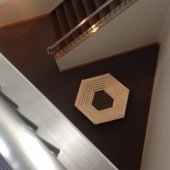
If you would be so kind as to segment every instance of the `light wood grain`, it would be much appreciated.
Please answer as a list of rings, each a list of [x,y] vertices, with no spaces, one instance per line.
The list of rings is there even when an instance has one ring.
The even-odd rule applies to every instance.
[[[118,80],[108,73],[106,74],[105,74],[87,79],[81,81],[80,87],[78,92],[76,100],[75,105],[87,118],[95,124],[98,124],[118,119],[124,118],[128,99],[129,93],[129,89],[122,84]],[[114,101],[112,107],[101,110],[97,110],[92,104],[95,92],[99,91],[104,90],[108,95],[114,99]]]

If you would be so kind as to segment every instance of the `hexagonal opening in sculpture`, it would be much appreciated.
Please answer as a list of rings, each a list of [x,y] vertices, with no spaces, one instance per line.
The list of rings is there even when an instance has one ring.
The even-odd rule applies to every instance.
[[[98,110],[103,110],[109,108],[111,108],[113,105],[114,99],[110,96],[103,90],[95,92],[94,97],[92,103],[92,105]]]

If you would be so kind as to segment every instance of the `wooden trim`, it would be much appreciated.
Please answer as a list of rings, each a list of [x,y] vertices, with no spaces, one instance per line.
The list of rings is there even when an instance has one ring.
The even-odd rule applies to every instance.
[[[152,43],[148,43],[148,44],[136,47],[122,52],[116,53],[110,56],[106,56],[100,59],[95,59],[97,60],[87,62],[79,65],[68,68],[61,70],[59,69],[60,72],[63,72],[78,68],[84,66],[89,65],[87,64],[91,64],[101,61],[106,60],[110,58],[116,57],[127,54],[128,53],[138,50],[139,50],[146,47],[154,45],[160,45],[160,43],[158,42],[154,42]]]
[[[4,29],[16,26],[21,24],[25,24],[24,23],[32,21],[46,17],[51,14],[49,13],[48,13],[34,17],[23,20],[16,22],[12,23],[2,26],[0,26],[0,29]]]

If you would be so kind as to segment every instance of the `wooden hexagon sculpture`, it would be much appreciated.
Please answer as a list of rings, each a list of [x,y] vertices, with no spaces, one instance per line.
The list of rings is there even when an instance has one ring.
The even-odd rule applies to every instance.
[[[108,73],[103,75],[102,75],[83,80],[82,80],[76,100],[75,105],[85,116],[95,124],[98,124],[118,119],[124,118],[128,99],[129,93],[129,89],[127,88],[117,80],[111,75]],[[111,107],[100,110],[96,109],[93,105],[93,100],[95,93],[100,91],[103,91],[109,95],[114,101]]]

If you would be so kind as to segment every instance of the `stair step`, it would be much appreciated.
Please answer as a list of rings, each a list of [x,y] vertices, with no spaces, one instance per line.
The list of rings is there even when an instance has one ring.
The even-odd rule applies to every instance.
[[[107,7],[106,7],[102,10],[101,11],[99,14],[100,16],[100,18],[102,18],[110,12],[110,9],[108,5]],[[94,0],[94,2],[96,6],[96,8],[98,8],[106,2],[108,0]]]
[[[56,14],[57,20],[59,24],[59,26],[62,36],[63,36],[67,33],[68,33],[70,29],[69,28],[69,24],[68,24],[66,16],[63,5],[61,5],[55,10]],[[65,41],[66,44],[69,44],[73,39],[72,37],[68,37]]]
[[[62,35],[58,21],[59,20],[56,20],[55,25],[57,29],[55,29],[56,31],[56,40],[59,40],[62,36]],[[61,42],[63,43],[59,44],[59,49],[64,48],[62,47],[66,46],[65,42]]]
[[[58,21],[58,19],[57,21],[55,16],[55,22],[56,20],[55,25],[55,27],[58,29],[55,29],[56,33],[56,37],[58,41],[62,36],[62,35]]]
[[[84,19],[88,16],[87,15],[82,2],[81,0],[71,0],[75,13],[79,23]],[[84,32],[85,31],[90,27],[89,22],[88,22],[82,26],[81,30]]]
[[[87,15],[88,16],[96,10],[96,7],[94,1],[90,0],[82,0],[82,2],[84,6],[85,11]],[[100,18],[99,19],[99,15],[95,15],[97,16],[94,16],[94,18],[90,19],[89,23],[92,25],[96,23]]]
[[[77,18],[72,4],[71,1],[67,0],[68,1],[64,1],[63,4],[64,9],[67,20],[69,27],[70,31],[71,30],[79,23]],[[78,30],[74,32],[73,35],[74,39],[78,37],[80,35],[81,35],[82,32],[79,30]]]

